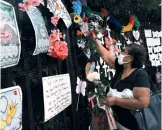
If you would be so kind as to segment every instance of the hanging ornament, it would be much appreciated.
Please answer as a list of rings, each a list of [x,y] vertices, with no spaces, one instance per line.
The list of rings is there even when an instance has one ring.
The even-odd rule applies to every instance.
[[[103,60],[100,56],[100,65],[102,65],[103,64]]]
[[[104,63],[103,67],[105,72],[105,77],[107,77],[107,70],[106,72],[107,66],[105,62]]]
[[[140,35],[139,31],[133,31],[135,30],[132,31],[134,37],[138,42]]]
[[[96,68],[99,74],[100,74],[100,66],[97,60],[97,63]]]
[[[90,73],[94,72],[95,68],[95,62],[90,63],[89,61],[86,65],[85,70],[86,77],[89,73]]]
[[[78,97],[77,106],[76,110],[77,112],[79,103],[80,95],[81,93],[84,97],[85,96],[85,92],[86,90],[85,89],[87,85],[85,81],[83,81],[79,78],[77,76],[77,84],[76,89],[76,93],[79,94]]]

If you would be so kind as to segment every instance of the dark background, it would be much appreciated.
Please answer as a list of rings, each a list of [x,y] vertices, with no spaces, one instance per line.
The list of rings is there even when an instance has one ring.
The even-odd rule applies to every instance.
[[[87,59],[83,53],[77,48],[76,41],[74,37],[73,26],[72,26],[67,30],[62,20],[59,23],[59,28],[62,32],[66,34],[66,42],[68,43],[69,51],[69,56],[67,60],[62,61],[55,59],[51,57],[46,54],[40,54],[36,56],[32,56],[35,46],[35,37],[34,30],[28,15],[24,12],[18,10],[18,3],[23,2],[19,0],[5,0],[14,6],[16,13],[18,25],[21,37],[21,46],[22,44],[20,61],[16,66],[4,69],[1,70],[1,88],[6,88],[10,87],[14,85],[18,85],[21,87],[23,95],[23,116],[22,118],[23,130],[88,130],[88,127],[91,115],[91,110],[88,103],[87,98],[81,96],[79,106],[79,111],[76,112],[76,108],[77,96],[75,91],[76,87],[76,77],[84,74],[84,68],[86,64]],[[132,0],[134,3],[129,0],[121,0],[123,1],[111,0],[107,1],[101,0],[88,0],[88,4],[93,8],[97,9],[98,8],[105,7],[112,12],[114,16],[124,24],[128,23],[129,13],[135,12],[138,17],[141,23],[140,32],[145,46],[144,29],[151,29],[154,31],[160,31],[160,7],[155,7],[157,6],[151,8],[149,4],[142,6],[139,1]],[[43,96],[42,81],[42,77],[55,75],[58,74],[62,74],[65,73],[70,73],[72,92],[72,105],[65,110],[49,121],[45,123],[43,123],[44,114]],[[52,15],[46,7],[40,5],[38,8],[41,12],[45,20],[47,29],[49,34],[53,27],[50,22],[50,18]],[[151,67],[149,62],[146,62],[146,69],[149,70],[149,74],[152,78],[155,84],[155,77],[156,69],[155,67]],[[63,2],[67,8],[70,13],[71,11],[71,3],[67,0],[63,0]],[[120,39],[121,41],[123,40],[118,33],[112,32],[112,37]],[[138,5],[139,4],[140,11],[137,11],[135,4]],[[44,0],[46,5],[47,1]]]

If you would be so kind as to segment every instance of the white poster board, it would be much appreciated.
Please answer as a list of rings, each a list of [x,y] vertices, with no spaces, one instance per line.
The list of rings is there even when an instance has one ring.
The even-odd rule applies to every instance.
[[[52,118],[58,114],[70,105],[72,101],[71,94],[71,87],[69,74],[61,74],[63,75],[58,75],[54,76],[44,77],[42,78],[43,86],[44,105],[44,120],[45,122]]]
[[[4,1],[0,1],[0,66],[1,68],[5,68],[17,65],[19,61],[20,57],[21,49],[21,45],[19,32],[16,18],[15,11],[14,7],[10,4]]]
[[[35,7],[31,7],[26,11],[33,25],[35,33],[36,43],[36,47],[34,52],[33,55],[37,55],[41,53],[46,53],[48,51],[49,45],[49,38],[47,30],[45,24],[44,20],[40,11]]]

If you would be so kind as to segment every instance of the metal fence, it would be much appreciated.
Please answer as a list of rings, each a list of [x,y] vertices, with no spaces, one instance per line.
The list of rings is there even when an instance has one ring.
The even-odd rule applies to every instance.
[[[23,1],[17,0],[5,0],[10,3],[15,7],[18,24],[21,37],[21,43],[22,45],[20,61],[16,66],[4,69],[1,70],[1,88],[7,88],[15,85],[19,85],[21,87],[23,95],[23,114],[22,120],[23,130],[88,130],[89,123],[91,115],[91,109],[88,103],[87,97],[80,97],[79,109],[80,110],[76,111],[77,96],[75,91],[76,85],[76,77],[79,75],[83,75],[84,71],[84,67],[87,61],[87,60],[83,53],[77,48],[76,41],[73,34],[72,27],[68,30],[66,28],[63,22],[59,22],[59,28],[62,32],[66,34],[66,40],[68,44],[69,48],[69,57],[65,61],[61,61],[57,59],[52,58],[46,54],[40,54],[36,56],[32,56],[35,46],[35,36],[33,27],[29,18],[26,13],[24,13],[18,10],[18,3]],[[52,119],[47,122],[43,123],[44,113],[43,94],[42,81],[42,77],[55,75],[59,74],[63,74],[66,73],[70,73],[71,84],[72,92],[72,105]],[[47,29],[50,33],[51,29],[54,29],[50,23],[50,18],[52,15],[46,7],[40,6],[39,9],[41,11],[46,23]],[[64,0],[65,5],[69,6],[69,2]],[[157,27],[158,31],[161,28]],[[113,37],[116,37],[114,32]],[[147,28],[153,28],[152,26]],[[142,35],[143,38],[143,32]]]

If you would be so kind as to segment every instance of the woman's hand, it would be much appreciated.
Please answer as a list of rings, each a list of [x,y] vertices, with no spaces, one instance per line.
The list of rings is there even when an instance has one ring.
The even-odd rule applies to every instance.
[[[105,102],[110,106],[114,106],[117,98],[115,97],[107,97],[106,99],[105,97]]]

